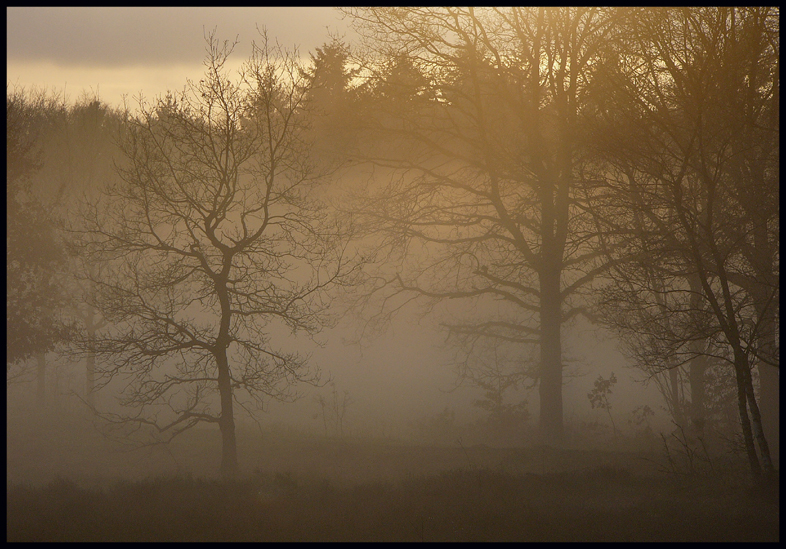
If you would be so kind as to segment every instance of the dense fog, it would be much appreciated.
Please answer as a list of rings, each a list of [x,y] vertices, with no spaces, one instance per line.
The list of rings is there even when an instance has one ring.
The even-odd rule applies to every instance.
[[[578,484],[601,499],[577,506],[617,514],[625,497],[646,509],[673,498],[676,513],[693,513],[693,482],[707,482],[722,512],[740,519],[714,535],[704,514],[695,530],[664,537],[650,517],[622,539],[768,539],[777,534],[779,450],[779,28],[777,8],[335,8],[339,31],[311,32],[299,51],[287,15],[311,28],[326,18],[322,8],[265,8],[252,30],[245,11],[227,8],[215,22],[198,9],[124,9],[125,24],[110,10],[18,9],[9,20],[9,66],[77,62],[134,77],[140,67],[177,76],[197,59],[204,67],[162,92],[153,85],[116,102],[120,76],[87,91],[25,85],[9,71],[7,87],[7,467],[9,503],[23,509],[27,490],[124,490],[122,481],[158,482],[156,490],[214,490],[199,482],[215,481],[239,510],[276,508],[279,513],[335,497],[384,507],[379,497],[425,497],[412,532],[381,524],[357,534],[357,539],[566,539],[550,510],[536,511],[524,537],[505,520],[476,515],[459,531],[438,498],[466,482],[521,518],[526,483]],[[105,40],[111,29],[123,51],[85,46],[80,35],[62,59],[21,32],[37,16],[45,27],[54,15]],[[136,537],[86,526],[45,535],[13,514],[14,539],[169,539],[152,530]],[[179,12],[175,29],[202,23],[203,35],[183,36],[160,58],[156,39],[137,52],[144,18],[155,17],[152,34]],[[280,534],[203,535],[198,527],[172,539],[349,539],[337,525]],[[752,504],[728,502],[751,480],[767,499],[760,527],[750,526]],[[620,539],[586,519],[578,540]],[[674,479],[674,493],[664,493],[655,478]],[[241,505],[247,485],[254,504]]]

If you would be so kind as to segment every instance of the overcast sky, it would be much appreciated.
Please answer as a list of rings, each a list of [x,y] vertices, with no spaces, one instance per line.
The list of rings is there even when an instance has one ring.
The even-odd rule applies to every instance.
[[[248,57],[251,41],[258,38],[256,27],[266,27],[269,36],[290,49],[297,44],[303,57],[330,39],[329,30],[345,36],[348,32],[347,24],[332,7],[189,7],[7,7],[7,82],[16,85],[62,91],[64,87],[70,100],[76,100],[83,90],[91,94],[97,92],[103,101],[119,106],[123,93],[135,98],[141,90],[149,99],[170,89],[181,90],[187,77],[197,78],[201,75],[204,56],[204,30],[216,29],[218,38],[231,40],[239,35],[240,42],[233,56],[238,65]]]

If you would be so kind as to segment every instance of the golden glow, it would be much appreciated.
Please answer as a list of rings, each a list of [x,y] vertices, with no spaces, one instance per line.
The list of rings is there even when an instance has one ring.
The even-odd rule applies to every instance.
[[[28,90],[33,88],[66,93],[68,103],[78,100],[84,92],[91,96],[95,94],[104,102],[114,107],[122,107],[124,94],[128,97],[129,106],[133,108],[141,91],[146,99],[150,100],[169,91],[182,91],[187,79],[198,80],[203,74],[205,67],[200,63],[165,66],[138,66],[114,68],[71,66],[56,65],[51,63],[8,63],[7,68],[7,82],[14,86],[21,86]],[[245,61],[239,56],[228,63],[233,72]]]

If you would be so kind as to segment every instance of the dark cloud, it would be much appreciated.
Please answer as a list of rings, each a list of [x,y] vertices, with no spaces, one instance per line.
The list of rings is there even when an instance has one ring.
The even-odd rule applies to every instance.
[[[309,51],[328,40],[328,28],[345,32],[346,25],[334,9],[327,7],[196,7],[184,8],[162,7],[8,7],[7,12],[7,60],[18,62],[50,61],[57,64],[91,66],[147,65],[154,64],[191,63],[204,57],[203,29],[211,30],[216,27],[219,39],[234,39],[238,34],[241,41],[237,51],[244,56],[249,52],[251,40],[258,38],[256,26],[267,27],[269,37],[277,39],[285,46],[299,45],[302,52]]]

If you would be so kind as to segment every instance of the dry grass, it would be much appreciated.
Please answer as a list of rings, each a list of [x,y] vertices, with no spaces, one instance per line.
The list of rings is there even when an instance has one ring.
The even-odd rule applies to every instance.
[[[114,451],[96,432],[72,431],[51,422],[28,430],[9,421],[7,487],[7,541],[779,541],[779,498],[777,489],[768,494],[752,490],[743,469],[717,466],[709,475],[664,474],[662,454],[538,447],[509,449],[475,446],[426,447],[388,441],[338,440],[283,434],[240,432],[244,473],[235,481],[225,482],[214,477],[220,457],[218,432],[195,430],[170,447],[127,453]]]
[[[7,493],[7,541],[779,541],[779,503],[777,495],[766,497],[748,490],[736,490],[716,481],[674,482],[655,477],[634,476],[622,469],[600,468],[581,472],[515,475],[486,469],[454,470],[395,483],[369,482],[338,488],[328,481],[304,482],[289,474],[258,474],[233,482],[177,477],[118,483],[105,490],[81,488],[71,481],[55,481],[44,487],[9,486]]]

